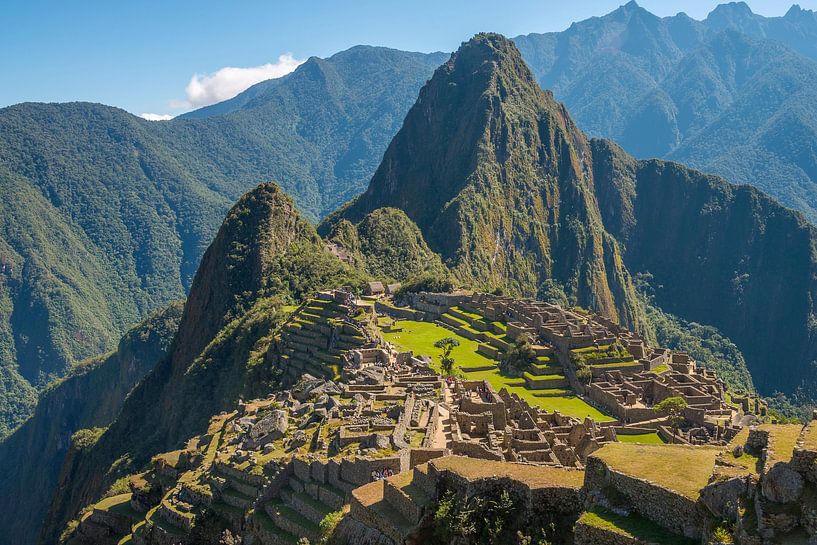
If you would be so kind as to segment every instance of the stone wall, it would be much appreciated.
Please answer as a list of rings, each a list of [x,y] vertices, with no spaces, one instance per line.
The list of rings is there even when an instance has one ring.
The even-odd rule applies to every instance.
[[[574,541],[574,545],[649,545],[648,543],[637,538],[607,529],[585,523],[580,519],[575,526]]]
[[[696,539],[701,537],[704,524],[703,509],[697,502],[656,484],[637,479],[610,469],[599,459],[591,455],[588,459],[585,470],[585,489],[588,493],[592,491],[602,494],[605,488],[611,486],[624,496],[635,511],[672,532]]]

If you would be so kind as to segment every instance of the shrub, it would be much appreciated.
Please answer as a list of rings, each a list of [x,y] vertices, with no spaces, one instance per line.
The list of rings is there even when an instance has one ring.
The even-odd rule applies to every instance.
[[[321,521],[319,526],[320,528],[320,533],[321,537],[319,543],[323,545],[327,544],[331,538],[343,517],[343,511],[335,511],[327,514]]]

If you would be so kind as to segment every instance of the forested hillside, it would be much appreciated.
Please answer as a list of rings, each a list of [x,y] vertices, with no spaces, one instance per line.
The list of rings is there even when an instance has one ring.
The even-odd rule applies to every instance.
[[[184,295],[202,256],[226,210],[244,191],[264,180],[278,180],[308,218],[314,221],[362,189],[418,90],[443,57],[361,46],[324,59],[312,58],[289,76],[257,85],[227,103],[168,122],[149,122],[115,108],[94,104],[22,104],[0,110],[0,182],[5,190],[0,210],[0,326],[0,438],[31,413],[37,389],[63,374],[76,362],[109,349],[126,327],[170,300]]]
[[[744,2],[719,5],[704,21],[696,21],[682,13],[671,17],[658,18],[632,1],[607,15],[578,22],[563,32],[524,35],[514,39],[540,84],[568,106],[578,125],[590,135],[613,139],[639,158],[661,157],[680,161],[705,171],[717,173],[733,182],[754,185],[793,208],[803,211],[812,222],[817,218],[817,39],[817,14],[794,5],[783,17],[764,17],[753,13]]]

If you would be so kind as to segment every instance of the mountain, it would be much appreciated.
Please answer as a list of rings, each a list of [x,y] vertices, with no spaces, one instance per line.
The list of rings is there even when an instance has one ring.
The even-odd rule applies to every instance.
[[[446,277],[449,273],[439,256],[429,248],[418,227],[403,211],[395,208],[380,208],[365,216],[360,222],[354,224],[345,219],[336,223],[327,237],[331,244],[342,251],[341,255],[356,266],[375,278],[393,280],[401,282],[425,275],[436,277]]]
[[[637,323],[650,333],[644,305],[631,280],[636,274],[652,291],[651,303],[686,320],[713,325],[736,342],[761,391],[793,388],[808,375],[802,363],[814,359],[814,291],[817,286],[817,231],[800,216],[751,187],[734,185],[671,162],[635,159],[611,142],[584,137],[563,106],[539,88],[512,42],[496,34],[481,34],[463,45],[425,86],[387,150],[365,193],[330,216],[319,229],[334,239],[322,240],[278,186],[264,183],[241,198],[228,215],[201,262],[171,348],[127,397],[117,418],[104,430],[80,434],[66,460],[39,542],[49,544],[80,508],[101,496],[118,478],[143,468],[153,454],[178,447],[193,434],[205,431],[209,417],[235,407],[240,399],[263,396],[281,387],[281,375],[269,359],[280,340],[275,329],[286,324],[286,309],[321,287],[344,285],[361,286],[368,277],[336,256],[346,249],[367,268],[401,260],[382,253],[390,229],[407,257],[436,253],[461,283],[477,287],[494,287],[525,294],[543,290]],[[29,526],[30,533],[14,536],[27,544],[37,530]],[[744,369],[735,369],[738,380],[751,387]],[[735,351],[709,330],[714,337],[708,351],[717,343]],[[672,326],[661,325],[663,336]]]
[[[696,21],[683,14],[660,18],[631,2],[609,14],[576,23],[563,32],[522,36],[513,38],[541,84],[567,105],[580,127],[591,135],[613,139],[639,158],[660,157],[680,161],[723,176],[736,183],[747,183],[762,189],[786,205],[804,212],[811,221],[817,220],[817,182],[814,151],[817,128],[817,63],[817,14],[793,6],[784,17],[768,18],[754,14],[744,2],[720,5],[703,21]]]
[[[268,183],[259,186],[242,197],[229,213],[203,258],[193,283],[169,354],[158,362],[126,399],[118,416],[102,434],[72,454],[63,471],[59,490],[43,528],[41,542],[51,544],[68,519],[83,505],[118,478],[142,467],[152,455],[172,447],[206,425],[211,416],[234,406],[238,399],[257,397],[275,390],[280,378],[273,367],[265,362],[265,355],[272,343],[272,331],[285,319],[285,306],[300,303],[303,298],[324,287],[340,285],[362,286],[365,278],[333,255],[311,225],[296,209],[294,202],[276,184]],[[28,526],[28,533],[22,533],[7,543],[31,543],[35,537],[36,527]]]
[[[326,59],[312,58],[284,78],[260,83],[230,101],[166,122],[148,122],[115,108],[94,104],[21,104],[0,110],[0,184],[4,196],[0,209],[0,321],[0,438],[31,413],[37,391],[82,360],[110,349],[126,328],[157,308],[185,294],[205,250],[230,204],[261,180],[280,179],[307,218],[314,221],[363,189],[420,86],[443,59],[442,54],[423,54],[359,46]]]
[[[168,350],[179,323],[182,307],[182,303],[176,302],[152,315],[124,335],[114,352],[86,361],[72,371],[71,375],[56,383],[51,384],[42,394],[35,413],[4,442],[0,443],[0,487],[4,492],[0,497],[0,525],[3,529],[3,541],[9,543],[20,543],[31,540],[32,529],[41,526],[74,434],[82,429],[107,427],[116,417],[126,396]]]
[[[750,186],[738,186],[672,162],[635,159],[610,141],[586,138],[554,98],[539,88],[511,42],[496,35],[481,35],[466,44],[438,71],[423,89],[387,151],[366,192],[326,220],[319,230],[326,232],[341,218],[353,220],[384,206],[400,208],[416,223],[429,245],[464,284],[479,287],[501,287],[513,293],[532,295],[555,287],[580,305],[600,310],[628,324],[639,323],[648,334],[651,328],[632,289],[632,276],[647,277],[657,307],[683,320],[714,326],[743,352],[755,385],[766,395],[778,390],[791,393],[814,372],[810,363],[817,358],[814,323],[817,282],[817,230],[802,217]]]
[[[539,88],[515,47],[506,39],[485,33],[464,44],[421,90],[419,97],[387,151],[366,192],[324,223],[323,232],[341,216],[354,222],[382,207],[400,208],[416,223],[432,250],[439,253],[463,284],[488,289],[501,288],[516,294],[535,295],[546,280],[555,280],[580,302],[635,328],[642,325],[630,278],[621,266],[620,247],[601,226],[600,212],[591,188],[589,144],[559,103]]]

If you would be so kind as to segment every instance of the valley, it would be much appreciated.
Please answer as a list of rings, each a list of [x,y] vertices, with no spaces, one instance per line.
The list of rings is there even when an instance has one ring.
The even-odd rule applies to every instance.
[[[23,103],[0,111],[0,259],[0,545],[493,545],[812,544],[817,538],[817,272],[812,111],[817,69],[817,15],[797,7],[781,17],[759,17],[741,3],[720,6],[705,20],[654,16],[632,1],[607,15],[575,23],[563,32],[509,38],[489,31],[476,34],[449,56],[359,45],[324,59],[312,56],[287,75],[258,83],[231,98],[166,121],[146,121],[113,107],[87,103]]]

